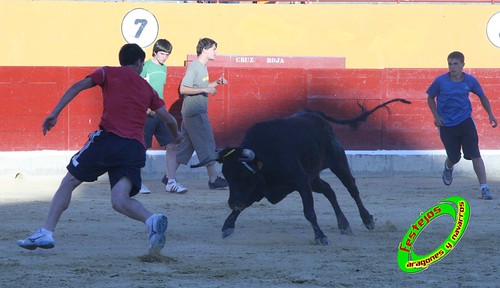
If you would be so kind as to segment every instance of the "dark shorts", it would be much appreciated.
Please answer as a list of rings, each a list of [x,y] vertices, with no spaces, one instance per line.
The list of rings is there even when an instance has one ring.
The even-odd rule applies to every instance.
[[[155,115],[156,116],[147,116],[147,118],[144,129],[145,133],[145,141],[148,148],[152,148],[152,139],[153,135],[154,135],[160,146],[165,146],[168,144],[172,143],[174,139],[172,135],[166,126],[164,122],[159,116]]]
[[[112,133],[101,130],[97,130],[89,135],[89,141],[85,144],[81,150],[72,157],[67,167],[68,171],[77,179],[83,182],[92,182],[97,180],[97,178],[107,172],[109,178],[111,189],[123,177],[127,177],[132,183],[132,189],[129,196],[136,196],[141,186],[141,169],[145,164],[145,147],[138,141],[133,139],[123,138]]]
[[[473,158],[481,157],[478,142],[478,135],[474,120],[470,117],[465,120],[456,126],[444,127],[439,127],[440,136],[445,148],[449,160],[453,163],[457,163],[460,159],[462,149],[465,159],[470,160]]]

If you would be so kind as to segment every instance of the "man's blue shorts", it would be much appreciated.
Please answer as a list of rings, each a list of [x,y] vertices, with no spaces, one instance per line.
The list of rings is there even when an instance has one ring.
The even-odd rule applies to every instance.
[[[139,141],[132,139],[124,138],[112,133],[101,130],[97,130],[89,135],[89,141],[85,144],[81,150],[72,157],[67,167],[68,171],[77,179],[83,182],[92,182],[97,180],[97,178],[107,172],[110,181],[111,189],[122,177],[126,177],[132,182],[132,189],[129,196],[136,196],[141,186],[141,168],[145,166],[145,148]]]

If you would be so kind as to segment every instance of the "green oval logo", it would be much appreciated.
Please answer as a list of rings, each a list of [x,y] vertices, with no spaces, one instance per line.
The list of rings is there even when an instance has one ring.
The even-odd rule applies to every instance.
[[[407,273],[415,273],[423,271],[433,264],[440,260],[450,252],[456,245],[464,233],[470,218],[470,206],[464,198],[457,196],[453,196],[442,200],[436,205],[423,212],[417,220],[412,224],[403,238],[399,245],[397,258],[400,269]],[[438,217],[446,214],[451,216],[455,222],[453,229],[445,240],[440,246],[430,253],[426,255],[418,255],[414,253],[413,246],[418,236],[428,224]]]

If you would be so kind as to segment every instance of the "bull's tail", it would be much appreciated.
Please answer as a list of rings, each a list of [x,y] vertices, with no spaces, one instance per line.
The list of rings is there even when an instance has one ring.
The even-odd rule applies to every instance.
[[[362,104],[358,104],[362,111],[362,113],[355,117],[350,119],[337,119],[330,116],[320,111],[314,111],[321,116],[326,120],[330,122],[342,125],[348,125],[355,130],[361,122],[365,122],[369,116],[379,109],[381,108],[385,108],[390,112],[388,105],[393,102],[400,102],[406,104],[411,104],[411,102],[405,99],[400,98],[396,98],[385,102],[378,105],[374,108],[368,111]]]

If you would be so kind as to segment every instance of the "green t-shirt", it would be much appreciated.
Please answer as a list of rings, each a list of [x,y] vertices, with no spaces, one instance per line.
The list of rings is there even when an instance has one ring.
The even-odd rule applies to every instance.
[[[164,98],[163,93],[167,75],[167,69],[166,65],[159,65],[153,62],[151,58],[144,63],[144,66],[141,75],[158,93],[160,98],[162,99]]]
[[[197,59],[189,65],[184,76],[182,80],[181,85],[188,87],[195,88],[204,88],[208,87],[209,81],[209,77],[207,67]],[[208,111],[208,96],[205,92],[200,94],[192,95],[186,95],[183,102],[181,112],[183,116],[193,116],[209,112]]]

